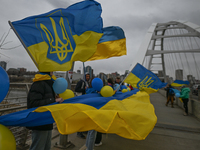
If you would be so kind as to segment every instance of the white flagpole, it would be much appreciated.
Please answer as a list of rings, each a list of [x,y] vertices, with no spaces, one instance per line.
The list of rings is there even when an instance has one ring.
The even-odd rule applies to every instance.
[[[117,87],[116,92],[120,87],[124,81],[132,71],[135,67],[138,63],[131,69],[131,71],[129,71],[129,72],[120,84],[118,88]]]

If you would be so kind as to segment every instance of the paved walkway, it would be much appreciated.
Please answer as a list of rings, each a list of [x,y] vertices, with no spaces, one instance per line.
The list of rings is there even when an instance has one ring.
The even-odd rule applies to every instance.
[[[158,118],[157,124],[153,130],[148,136],[145,140],[141,141],[129,140],[113,134],[103,134],[103,140],[102,138],[103,145],[99,147],[95,147],[95,150],[181,150],[200,150],[200,121],[191,115],[187,116],[183,116],[183,110],[176,105],[172,109],[170,105],[167,108],[165,105],[166,101],[165,97],[158,93],[154,93],[150,95],[150,99],[155,108],[155,112]],[[76,138],[76,134],[70,134],[68,140],[75,144],[75,146],[67,149],[72,150],[84,150],[85,139]],[[55,138],[51,143],[59,142],[59,138]],[[52,148],[52,150],[58,150],[58,148]]]

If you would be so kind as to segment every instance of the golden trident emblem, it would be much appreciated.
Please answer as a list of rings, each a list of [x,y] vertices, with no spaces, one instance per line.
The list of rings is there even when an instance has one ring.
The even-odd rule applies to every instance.
[[[154,80],[150,80],[153,78],[151,76],[149,79],[147,75],[138,85],[139,85],[139,89],[146,88],[148,88],[153,81],[154,83]]]
[[[55,36],[55,40],[54,39],[54,38],[51,33],[44,24],[40,23],[40,26],[43,31],[44,31],[49,42],[50,47],[51,51],[50,49],[50,54],[52,54],[56,53],[60,61],[62,61],[67,57],[67,53],[69,52],[73,52],[73,49],[69,38],[67,32],[65,28],[64,21],[62,17],[60,17],[60,21],[59,22],[61,29],[62,33],[62,37],[63,41],[62,41],[58,35],[56,28],[56,25],[54,20],[52,19],[54,18],[48,17],[50,18],[53,29],[54,34]],[[55,42],[55,45],[53,45],[53,44],[54,40]],[[66,41],[66,42],[62,42],[64,41]]]

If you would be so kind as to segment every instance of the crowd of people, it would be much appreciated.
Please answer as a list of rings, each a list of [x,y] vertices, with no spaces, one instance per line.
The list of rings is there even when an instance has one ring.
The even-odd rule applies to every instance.
[[[27,99],[27,108],[30,108],[42,106],[50,104],[56,102],[62,103],[64,100],[54,93],[53,84],[55,79],[53,75],[53,72],[41,72],[38,74],[36,74],[28,94]],[[36,126],[32,127],[28,127],[28,129],[32,130],[32,143],[30,147],[30,150],[50,150],[51,146],[51,138],[53,126],[53,124],[47,124],[49,125]],[[93,150],[94,146],[101,146],[102,144],[102,133],[98,132],[94,130],[90,130],[90,131],[81,132],[77,132],[77,136],[80,138],[86,139],[86,144],[87,150]],[[75,95],[78,96],[83,95],[87,93],[87,90],[92,88],[90,74],[86,72],[84,79],[81,79],[77,84],[75,88]],[[115,83],[111,77],[107,81],[107,85],[111,86],[115,92],[117,91],[121,91],[122,86],[120,77],[116,77]],[[83,134],[87,133],[87,137]]]
[[[56,102],[62,103],[64,100],[55,94],[55,93],[52,87],[54,81],[53,76],[53,72],[40,72],[42,73],[36,75],[33,81],[34,81],[29,91],[27,98],[27,108],[30,108],[42,106],[50,104]],[[30,150],[37,150],[42,149],[49,150],[51,146],[51,137],[53,126],[53,124],[47,124],[49,125],[45,125],[33,127],[28,127],[28,129],[32,130],[32,143],[30,147]],[[93,150],[94,146],[100,146],[103,144],[102,141],[102,133],[98,132],[94,130],[90,130],[90,131],[81,132],[77,132],[77,136],[80,138],[86,139],[86,144],[87,150]],[[92,88],[90,74],[86,72],[84,79],[81,79],[77,84],[75,88],[76,97],[77,96],[78,96],[86,94],[88,89]],[[183,85],[180,90],[180,94],[178,97],[182,100],[184,107],[185,110],[184,115],[187,116],[188,114],[188,105],[190,89],[184,85]],[[114,82],[112,78],[107,79],[107,85],[111,87],[112,87],[115,92],[120,91],[121,91],[123,87],[123,83],[121,81],[120,77],[117,77]],[[174,108],[173,101],[174,103],[174,97],[178,95],[174,92],[174,88],[169,84],[166,88],[165,86],[167,101],[165,105],[168,106],[169,102],[171,102],[171,107]],[[127,86],[132,90],[133,90],[132,86]],[[87,136],[83,135],[87,133]]]
[[[178,98],[183,102],[184,110],[185,110],[183,115],[186,116],[188,115],[188,104],[189,98],[190,88],[188,87],[185,86],[187,85],[182,85],[184,86],[181,86],[180,92],[180,96],[178,93]],[[174,108],[173,104],[175,97],[175,93],[174,88],[170,85],[172,84],[168,84],[166,88],[165,86],[166,93],[167,101],[165,105],[168,106],[169,102],[171,102],[171,107]]]

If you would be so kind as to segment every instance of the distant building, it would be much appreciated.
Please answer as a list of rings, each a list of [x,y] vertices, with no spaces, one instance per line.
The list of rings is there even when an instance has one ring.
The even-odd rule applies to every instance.
[[[77,73],[74,72],[73,74],[72,81],[80,81],[78,80],[83,79],[83,74]]]
[[[129,70],[125,70],[124,78],[125,77],[126,77],[129,72]]]
[[[78,73],[74,72],[73,71],[72,80],[72,81],[76,81],[82,79],[83,79],[83,74]],[[66,80],[66,72],[60,71],[55,71],[57,72],[53,72],[53,73],[56,77],[57,78],[65,78]],[[78,72],[78,71],[77,70],[77,72]]]
[[[98,77],[102,80],[104,85],[107,85],[107,75],[101,72],[102,73],[99,73]]]
[[[89,72],[91,78],[92,78],[93,72],[91,66],[87,66],[86,68],[85,66],[85,71],[88,72]]]
[[[25,73],[27,69],[25,68],[16,68],[18,69],[20,73]]]
[[[175,72],[176,80],[183,80],[183,70],[179,69],[178,68]]]
[[[163,71],[158,71],[158,75],[156,76],[160,77],[164,77]]]
[[[7,71],[8,75],[18,75],[19,74],[19,70],[14,68],[9,68]]]
[[[4,61],[0,61],[0,65],[5,71],[6,69],[7,63]]]
[[[77,70],[77,73],[80,74],[81,74],[81,70]]]
[[[59,77],[66,78],[66,72],[58,71],[52,73],[57,77],[55,78],[61,78]]]

